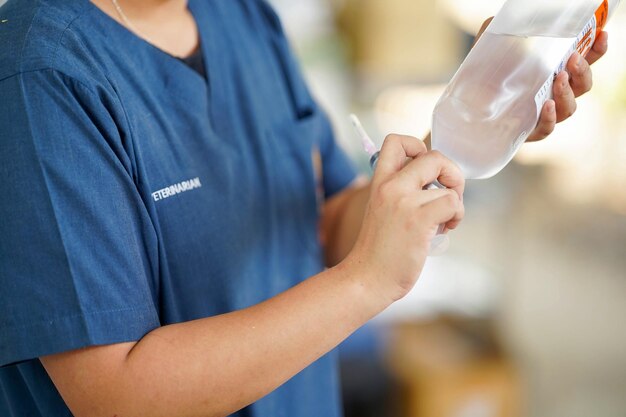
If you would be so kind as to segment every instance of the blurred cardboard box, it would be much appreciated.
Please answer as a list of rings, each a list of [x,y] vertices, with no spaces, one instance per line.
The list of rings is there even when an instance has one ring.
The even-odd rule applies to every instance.
[[[519,417],[521,413],[521,385],[514,365],[506,356],[498,345],[493,333],[485,326],[453,320],[440,319],[429,323],[399,325],[393,332],[389,358],[391,368],[401,387],[401,415],[405,417]]]

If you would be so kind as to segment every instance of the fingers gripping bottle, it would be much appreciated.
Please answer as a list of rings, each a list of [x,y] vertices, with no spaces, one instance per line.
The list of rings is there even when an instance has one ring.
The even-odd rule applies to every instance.
[[[572,54],[577,51],[584,57],[588,52],[621,0],[508,0],[472,50],[448,86],[434,110],[432,132],[432,147],[458,163],[467,179],[487,178],[496,174],[507,165],[535,127],[544,104],[551,97],[554,77],[563,70]]]

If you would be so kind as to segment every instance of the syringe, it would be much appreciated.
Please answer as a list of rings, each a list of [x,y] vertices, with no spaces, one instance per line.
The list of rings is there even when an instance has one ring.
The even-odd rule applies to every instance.
[[[351,122],[356,132],[360,139],[365,151],[370,157],[370,168],[374,171],[380,155],[380,152],[371,138],[364,129],[359,119],[355,114],[351,114],[350,117]],[[431,241],[429,252],[429,256],[439,256],[444,254],[449,249],[450,243],[448,235],[444,233],[445,225],[441,224],[438,229],[436,234]],[[447,188],[437,181],[424,186],[424,190],[444,189]]]

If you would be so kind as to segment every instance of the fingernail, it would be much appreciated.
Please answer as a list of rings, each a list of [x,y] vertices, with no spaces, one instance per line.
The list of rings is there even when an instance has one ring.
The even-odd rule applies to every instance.
[[[577,66],[579,69],[582,65],[584,63],[582,62],[586,59],[581,55],[580,54],[577,62]]]

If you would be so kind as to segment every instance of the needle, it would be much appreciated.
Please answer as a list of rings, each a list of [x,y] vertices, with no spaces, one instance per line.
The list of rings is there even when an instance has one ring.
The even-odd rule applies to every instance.
[[[370,156],[370,165],[373,171],[374,170],[380,153],[375,144],[363,127],[359,119],[355,114],[351,114],[350,119],[355,130],[357,134],[360,138],[364,149],[366,153]]]

